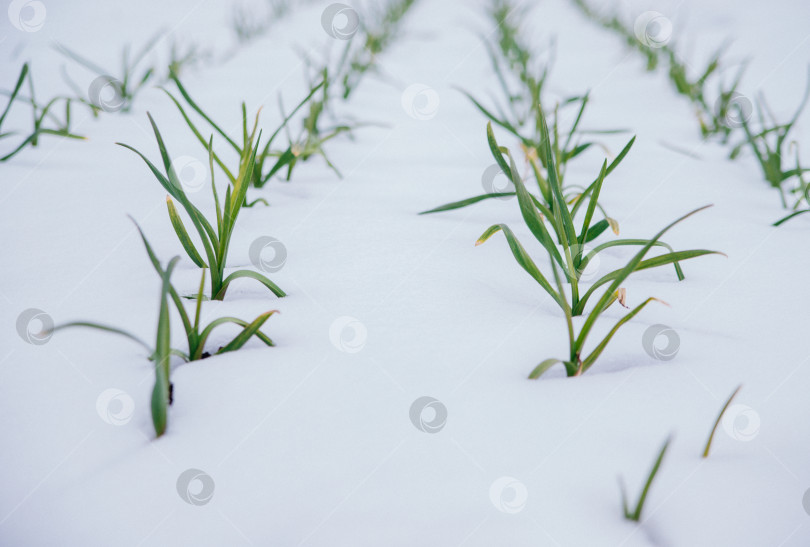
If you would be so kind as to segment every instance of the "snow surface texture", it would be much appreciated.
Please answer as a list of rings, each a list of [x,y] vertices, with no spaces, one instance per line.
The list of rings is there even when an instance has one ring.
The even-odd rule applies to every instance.
[[[272,203],[242,212],[228,265],[250,267],[249,243],[264,235],[283,241],[288,260],[272,278],[290,294],[281,300],[249,281],[235,283],[224,302],[206,302],[205,315],[252,317],[271,308],[282,311],[264,326],[279,347],[252,342],[241,351],[174,368],[175,395],[167,435],[155,441],[148,408],[154,373],[141,348],[119,337],[81,329],[60,332],[43,345],[28,344],[14,329],[23,310],[38,307],[56,322],[87,319],[119,325],[151,340],[156,326],[158,281],[127,214],[139,220],[163,261],[182,252],[167,219],[162,190],[138,157],[112,143],[126,142],[157,158],[145,111],[156,117],[172,154],[206,159],[168,97],[150,86],[138,98],[131,113],[75,120],[87,142],[47,138],[2,166],[2,311],[0,457],[0,545],[320,545],[805,546],[810,544],[810,519],[802,500],[810,485],[810,442],[806,272],[809,216],[772,228],[783,211],[750,155],[731,163],[723,146],[701,142],[691,106],[673,91],[663,72],[645,73],[642,59],[563,0],[541,1],[525,22],[538,49],[556,35],[558,53],[548,88],[550,97],[592,92],[584,128],[627,128],[639,137],[630,155],[607,181],[600,199],[628,237],[648,237],[669,221],[700,205],[716,204],[673,230],[667,239],[675,248],[715,248],[729,255],[688,261],[681,284],[669,268],[640,273],[625,283],[631,305],[653,294],[672,306],[651,305],[621,330],[595,367],[584,377],[566,380],[559,369],[534,382],[525,377],[540,360],[567,352],[564,324],[550,298],[515,264],[501,235],[476,249],[474,240],[493,222],[507,222],[527,246],[530,239],[514,201],[493,201],[451,213],[419,217],[416,212],[482,192],[481,175],[493,163],[485,141],[485,120],[453,85],[483,97],[496,86],[477,32],[493,31],[477,2],[420,0],[406,18],[402,38],[379,59],[386,79],[367,77],[345,109],[360,119],[384,123],[326,148],[346,177],[339,181],[319,159],[300,167],[291,183],[276,181],[250,195]],[[302,4],[268,34],[226,56],[234,44],[230,6],[210,1],[72,2],[42,0],[48,15],[37,32],[21,32],[2,17],[2,87],[9,88],[23,60],[31,60],[40,96],[64,92],[61,65],[85,87],[93,78],[49,47],[54,39],[112,68],[126,43],[138,45],[161,26],[174,38],[204,43],[215,61],[184,76],[184,83],[213,116],[238,130],[240,100],[254,110],[263,103],[266,128],[277,122],[276,95],[290,104],[305,91],[297,47],[320,53],[330,42],[319,21],[327,2]],[[652,9],[666,14],[691,59],[704,60],[725,38],[732,38],[731,59],[752,58],[742,92],[764,91],[777,115],[789,117],[802,95],[810,51],[805,0],[718,2],[622,3],[629,14]],[[634,501],[662,442],[676,434],[638,526],[622,518],[616,477],[622,475]],[[670,326],[679,338],[679,351],[671,361],[654,360],[642,348],[643,333],[656,323]],[[699,458],[707,435],[726,397],[741,383],[745,385],[716,437],[710,459]],[[592,181],[604,156],[595,149],[573,164],[566,180]],[[445,426],[422,432],[411,420],[411,406],[425,396],[437,399],[420,416],[428,424],[447,413]],[[188,293],[196,289],[199,272],[184,255],[173,282]],[[435,91],[416,111],[403,107],[403,93],[416,83]],[[810,118],[803,116],[793,137],[810,144]],[[628,135],[604,139],[615,154]],[[604,269],[624,254],[606,254]],[[211,206],[207,191],[193,198]]]

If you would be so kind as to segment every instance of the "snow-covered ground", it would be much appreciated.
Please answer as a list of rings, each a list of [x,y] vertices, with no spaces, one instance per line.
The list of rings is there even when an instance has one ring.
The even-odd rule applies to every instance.
[[[630,304],[654,294],[672,306],[651,305],[621,330],[595,367],[582,378],[564,379],[558,369],[537,382],[525,378],[538,361],[567,352],[564,322],[548,296],[516,265],[501,235],[477,248],[472,243],[491,223],[507,222],[536,256],[514,200],[494,201],[442,215],[416,216],[421,210],[480,193],[482,172],[493,163],[485,141],[485,120],[454,85],[484,97],[496,84],[477,33],[493,31],[478,2],[419,0],[405,20],[403,37],[379,60],[386,79],[369,76],[344,108],[356,117],[385,125],[358,130],[355,140],[336,140],[326,149],[345,176],[339,181],[318,159],[300,167],[291,183],[276,181],[251,194],[272,204],[243,211],[232,246],[229,266],[250,266],[249,244],[261,235],[279,239],[287,250],[286,264],[271,277],[290,294],[279,300],[251,282],[235,283],[224,302],[206,302],[204,315],[251,318],[271,308],[282,311],[264,326],[276,349],[252,342],[242,351],[178,366],[173,371],[175,398],[167,434],[155,441],[148,407],[154,373],[143,349],[121,338],[84,329],[61,332],[42,345],[26,343],[15,328],[24,309],[39,308],[57,323],[80,318],[112,323],[152,340],[156,326],[158,282],[127,213],[139,220],[163,261],[182,252],[165,213],[164,193],[138,157],[112,143],[128,143],[157,159],[145,112],[154,115],[173,155],[206,158],[165,94],[150,87],[137,98],[132,113],[75,120],[88,142],[49,138],[4,164],[0,202],[2,346],[0,350],[0,485],[0,545],[318,545],[805,546],[810,544],[810,466],[807,255],[808,216],[773,229],[784,211],[750,156],[731,163],[723,146],[701,143],[690,105],[674,93],[664,73],[645,73],[642,60],[608,32],[589,22],[566,0],[543,0],[524,23],[539,48],[557,36],[557,57],[548,88],[552,95],[593,93],[583,126],[592,129],[626,128],[639,137],[630,155],[607,181],[600,200],[629,237],[649,237],[671,220],[703,204],[716,205],[672,230],[667,241],[677,248],[709,248],[727,253],[685,263],[686,281],[676,282],[670,268],[640,273],[626,284]],[[40,30],[24,33],[2,18],[2,88],[11,87],[22,62],[30,59],[40,97],[64,92],[60,66],[84,86],[93,79],[50,48],[55,40],[113,68],[125,43],[139,44],[162,26],[178,39],[199,42],[214,51],[214,62],[184,76],[184,83],[216,119],[238,130],[240,100],[274,127],[278,92],[291,104],[304,93],[303,69],[294,48],[322,51],[333,41],[320,26],[325,2],[303,4],[265,36],[232,54],[231,6],[212,0],[115,2],[42,0],[48,13]],[[673,34],[695,60],[705,59],[725,38],[732,37],[731,59],[752,59],[742,89],[749,96],[762,89],[776,113],[788,117],[801,99],[810,58],[809,7],[804,0],[725,2],[623,2],[628,13],[656,10],[673,20]],[[623,476],[634,501],[660,446],[670,433],[675,436],[638,526],[622,518],[617,475]],[[644,332],[659,323],[678,333],[678,353],[669,361],[654,360],[641,347]],[[723,401],[742,382],[743,388],[718,431],[710,459],[699,457]],[[600,167],[603,152],[595,150],[571,165],[568,181],[590,182]],[[414,83],[429,87],[438,99],[411,117],[401,98]],[[184,256],[173,282],[188,293],[195,290],[200,271]],[[810,117],[804,115],[794,136],[809,147]],[[604,139],[615,154],[629,135]],[[624,254],[603,258],[604,271]],[[193,198],[211,206],[207,191]]]

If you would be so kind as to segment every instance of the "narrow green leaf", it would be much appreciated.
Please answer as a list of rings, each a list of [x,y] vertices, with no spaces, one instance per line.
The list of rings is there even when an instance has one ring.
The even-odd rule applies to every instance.
[[[256,272],[248,270],[240,270],[231,274],[223,281],[221,289],[214,299],[217,300],[221,300],[224,296],[230,283],[236,279],[245,277],[254,279],[260,282],[278,297],[283,297],[287,294],[266,277]]]
[[[721,421],[723,416],[733,400],[742,388],[742,385],[738,386],[727,400],[721,410],[710,433],[702,455],[703,458],[707,458],[709,455],[713,439],[716,431]]]
[[[171,223],[182,245],[186,251],[190,259],[200,268],[206,268],[208,266],[199,254],[190,238],[178,213],[170,197],[167,196],[166,202]]]
[[[537,379],[554,365],[558,363],[564,363],[559,359],[550,358],[543,361],[536,367],[532,371],[529,376],[529,379]]]

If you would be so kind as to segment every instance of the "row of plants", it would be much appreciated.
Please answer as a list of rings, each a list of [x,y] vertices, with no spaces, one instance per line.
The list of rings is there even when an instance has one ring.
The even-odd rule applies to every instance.
[[[685,279],[681,264],[685,260],[721,253],[705,249],[675,250],[661,239],[670,229],[708,206],[698,208],[680,217],[649,238],[613,238],[603,241],[608,234],[619,235],[619,223],[607,215],[600,203],[604,182],[629,153],[635,141],[633,136],[611,162],[605,159],[596,178],[584,185],[565,180],[568,163],[596,145],[580,127],[589,94],[570,97],[550,106],[544,103],[543,87],[550,74],[550,61],[539,64],[517,21],[525,20],[525,9],[508,0],[492,0],[488,14],[497,24],[495,46],[487,44],[500,92],[500,101],[493,99],[494,106],[488,107],[468,93],[462,91],[487,120],[487,142],[498,169],[512,185],[507,191],[494,191],[437,207],[421,214],[432,214],[461,208],[489,199],[515,198],[524,225],[545,252],[548,267],[540,267],[506,223],[491,225],[475,243],[480,245],[499,232],[503,233],[515,260],[538,284],[559,309],[567,328],[568,351],[567,356],[543,359],[529,374],[529,379],[536,379],[556,365],[562,365],[568,377],[581,375],[591,368],[620,328],[631,320],[657,298],[649,297],[630,307],[624,285],[635,272],[672,265],[679,281]],[[619,482],[622,514],[627,520],[639,522],[651,488],[673,439],[671,434],[657,454],[636,501],[631,503],[621,476]],[[585,271],[601,252],[622,247],[638,248],[621,267],[592,280],[584,278]],[[588,343],[596,324],[615,303],[628,309],[596,344]],[[522,175],[512,150],[499,144],[494,133],[493,124],[505,131],[519,143],[527,173]],[[716,431],[741,385],[728,398],[714,423],[704,447],[701,457],[708,458]],[[571,105],[577,108],[573,124],[564,131],[559,127],[560,109]],[[598,210],[603,217],[599,220],[594,219]],[[654,248],[662,251],[649,257]]]
[[[63,65],[61,73],[69,90],[44,102],[38,101],[34,92],[34,78],[30,63],[24,63],[14,86],[10,90],[1,92],[9,98],[0,117],[0,140],[17,141],[0,153],[0,161],[7,161],[26,148],[38,146],[41,137],[46,135],[84,140],[72,127],[75,105],[87,110],[94,119],[104,113],[129,112],[138,94],[149,84],[162,85],[169,81],[170,75],[178,75],[185,69],[202,63],[210,56],[196,45],[182,46],[176,41],[171,42],[168,54],[168,62],[162,70],[157,63],[146,64],[146,60],[165,36],[165,32],[161,31],[152,36],[142,47],[132,53],[129,46],[122,48],[120,70],[109,71],[62,44],[56,43],[53,47],[67,59],[91,74],[94,78],[85,92],[69,74]],[[28,108],[32,114],[32,125],[30,130],[3,130],[3,124],[13,107],[17,109]]]
[[[810,189],[805,174],[810,168],[801,163],[798,143],[789,136],[810,97],[810,72],[806,89],[798,106],[788,121],[780,121],[769,107],[764,95],[760,93],[753,102],[738,91],[746,69],[746,62],[729,67],[724,56],[727,46],[720,47],[708,60],[704,68],[692,75],[671,37],[671,22],[662,15],[652,12],[643,13],[631,26],[618,13],[604,14],[591,7],[586,0],[571,0],[587,18],[622,37],[628,46],[645,57],[647,70],[652,71],[664,66],[675,90],[690,101],[694,108],[701,135],[705,139],[716,139],[730,147],[729,158],[736,160],[746,148],[756,160],[767,183],[779,193],[781,206],[791,213],[773,223],[778,226],[795,217],[810,212]],[[651,25],[657,28],[656,32],[650,32]],[[727,77],[728,71],[733,71],[733,76]]]
[[[224,300],[233,281],[250,278],[279,298],[287,294],[265,275],[250,269],[228,271],[227,259],[239,215],[243,208],[266,202],[263,198],[248,200],[249,189],[261,189],[275,176],[284,172],[286,180],[290,180],[297,162],[319,155],[337,172],[323,150],[324,143],[342,133],[349,133],[353,126],[325,127],[321,117],[329,108],[329,86],[341,84],[323,68],[320,81],[313,82],[306,96],[288,113],[281,107],[281,122],[272,132],[260,129],[260,110],[250,118],[245,102],[241,104],[241,135],[232,135],[225,131],[192,96],[175,71],[170,70],[167,81],[176,91],[161,87],[207,155],[214,212],[206,216],[200,205],[194,203],[186,191],[166,142],[151,114],[147,114],[156,141],[159,161],[154,162],[138,149],[123,143],[118,144],[138,155],[166,193],[167,212],[175,234],[188,259],[201,270],[199,286],[195,294],[183,294],[172,284],[171,276],[181,256],[175,256],[164,265],[157,256],[143,231],[134,219],[150,262],[160,280],[157,334],[153,345],[123,328],[91,321],[75,321],[55,326],[53,331],[79,327],[99,330],[128,338],[146,349],[155,369],[155,380],[151,400],[151,414],[156,435],[160,437],[167,429],[169,407],[175,398],[170,376],[172,355],[186,362],[239,350],[254,337],[269,347],[275,344],[261,329],[278,310],[268,310],[250,321],[228,316],[217,318],[205,325],[202,321],[204,301],[209,300]],[[382,12],[387,45],[412,1],[392,0]],[[214,331],[225,325],[236,325],[239,331],[230,341],[216,349],[207,347]],[[171,342],[173,316],[178,317],[184,334],[185,347],[173,348]],[[362,75],[353,75],[356,70],[366,73],[371,65],[350,64],[343,68],[342,75],[356,83]],[[135,79],[139,82],[127,94],[130,105],[138,90],[152,77],[148,73]],[[290,122],[303,112],[303,131],[294,137],[289,129]],[[224,175],[226,188],[223,197],[217,187],[214,174],[218,171]],[[193,300],[193,309],[186,309],[185,300]],[[277,145],[282,135],[286,136],[286,143]],[[139,61],[135,62],[128,70],[131,74]],[[368,34],[362,46],[367,47]],[[374,56],[383,51],[377,47]]]
[[[515,197],[524,223],[546,254],[547,267],[538,265],[506,223],[500,223],[489,227],[475,243],[480,246],[498,232],[503,233],[517,263],[533,278],[560,309],[567,328],[569,352],[565,357],[543,359],[528,376],[535,380],[556,364],[562,364],[568,376],[579,376],[591,368],[618,330],[656,299],[651,296],[630,309],[595,346],[585,346],[597,322],[614,303],[627,307],[627,294],[623,285],[633,273],[671,264],[679,281],[685,278],[680,262],[718,252],[702,249],[676,251],[661,239],[667,231],[704,207],[686,214],[665,227],[651,238],[619,238],[602,241],[610,230],[618,237],[619,223],[606,214],[600,203],[603,183],[628,154],[635,140],[631,138],[610,164],[605,160],[597,177],[583,184],[569,184],[565,177],[567,165],[594,145],[579,128],[588,100],[587,94],[564,99],[562,105],[576,105],[576,117],[567,131],[560,128],[559,103],[552,107],[544,105],[543,86],[549,75],[549,64],[539,70],[532,52],[515,20],[524,20],[525,14],[510,0],[493,0],[488,14],[497,24],[496,47],[490,48],[493,69],[499,83],[502,101],[489,109],[470,94],[465,93],[487,120],[487,141],[495,163],[515,190],[504,192],[492,192],[437,207],[422,214],[429,214],[461,208],[487,199]],[[582,277],[588,266],[604,251],[619,247],[638,247],[622,268],[612,271],[589,283]],[[522,176],[512,151],[498,143],[493,130],[493,122],[519,141],[528,174]],[[647,258],[653,247],[665,250],[662,254]],[[582,316],[585,322],[578,328],[574,320]],[[594,218],[598,210],[604,216],[599,221]],[[529,180],[535,191],[529,192]]]

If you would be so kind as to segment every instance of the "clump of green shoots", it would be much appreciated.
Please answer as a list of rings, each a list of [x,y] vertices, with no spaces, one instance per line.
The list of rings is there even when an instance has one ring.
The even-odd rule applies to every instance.
[[[534,171],[539,183],[543,178],[539,171],[550,169],[545,155],[538,152],[545,145],[540,125],[550,118],[550,143],[557,179],[563,185],[568,163],[598,143],[581,138],[587,133],[609,134],[622,132],[615,130],[586,132],[579,127],[589,100],[589,94],[567,98],[547,112],[543,107],[542,94],[550,68],[550,61],[540,69],[534,62],[534,56],[517,22],[525,18],[525,9],[507,0],[493,0],[488,13],[497,24],[496,50],[486,42],[503,100],[495,101],[493,109],[486,107],[469,93],[462,91],[480,112],[493,123],[501,127],[518,139],[530,170]],[[491,192],[443,205],[420,213],[425,214],[441,212],[460,208],[489,199],[496,199],[514,196],[515,191],[505,191]],[[566,201],[581,199],[584,189],[580,185],[565,186],[564,195]],[[576,114],[571,125],[567,130],[561,127],[562,110],[575,107]],[[547,183],[541,181],[539,198],[548,207],[553,207],[553,200]],[[610,217],[598,206],[607,223],[618,233],[618,223]],[[611,165],[608,174],[619,163],[630,148],[625,148]]]
[[[779,192],[783,207],[788,207],[785,183],[795,177],[800,181],[795,191],[801,196],[794,206],[794,210],[798,208],[807,193],[803,175],[809,168],[801,166],[797,147],[794,166],[784,166],[783,161],[788,155],[788,137],[805,107],[810,96],[810,76],[808,76],[808,84],[802,100],[791,119],[786,123],[779,123],[762,96],[758,100],[756,109],[760,129],[756,132],[744,112],[740,111],[739,119],[746,139],[735,146],[729,155],[732,159],[738,157],[743,148],[748,147],[753,153],[762,170],[765,180]],[[777,222],[778,225],[806,211],[798,211]]]
[[[327,85],[324,80],[312,86],[307,96],[285,117],[280,125],[269,137],[262,148],[258,149],[251,170],[248,174],[248,184],[260,189],[277,173],[283,168],[287,167],[287,180],[291,177],[292,170],[301,152],[299,144],[292,141],[286,149],[273,149],[273,143],[280,132],[303,106],[312,100],[317,91]],[[186,105],[206,122],[215,133],[222,137],[240,158],[245,157],[253,147],[253,142],[246,131],[243,131],[241,144],[225,132],[199,105],[190,95],[177,76],[173,74],[169,77],[174,83]],[[164,89],[176,106],[187,124],[202,146],[208,149],[208,142],[192,120],[180,100],[169,91]],[[233,186],[238,176],[231,171],[217,153],[213,153],[213,158]],[[242,102],[242,116],[246,120],[246,106]],[[312,150],[313,144],[306,150],[311,155],[319,150]],[[324,140],[320,138],[319,145],[323,144]]]
[[[180,295],[167,277],[176,260],[170,261],[170,267],[163,268],[140,227],[135,223],[144,244],[149,260],[161,279],[166,279],[166,289],[168,296],[174,304],[183,325],[187,346],[186,350],[169,348],[169,353],[179,357],[187,362],[199,360],[209,356],[222,354],[239,350],[254,336],[269,346],[274,346],[273,341],[259,330],[264,324],[277,310],[265,312],[250,322],[233,317],[219,317],[204,327],[201,323],[202,304],[205,299],[204,292],[205,275],[206,269],[202,270],[200,287],[195,297],[195,305],[193,317],[188,313]],[[136,335],[123,329],[100,323],[84,321],[74,321],[55,327],[53,331],[76,327],[90,328],[124,336],[147,349],[150,360],[157,361],[159,357],[157,347],[152,347]],[[205,352],[205,346],[210,336],[216,328],[227,324],[233,324],[240,327],[239,333],[228,343],[211,352]]]
[[[208,143],[209,167],[211,175],[211,186],[216,209],[214,221],[210,222],[196,206],[191,203],[173,166],[171,158],[158,128],[151,115],[147,113],[157,141],[164,169],[164,174],[138,150],[125,144],[116,143],[133,151],[141,157],[160,184],[168,192],[167,203],[169,216],[177,236],[190,259],[200,268],[209,268],[211,276],[211,299],[223,300],[230,283],[239,278],[251,278],[258,281],[276,295],[282,298],[286,294],[274,283],[266,277],[252,270],[238,270],[226,276],[226,260],[237,218],[246,201],[247,190],[254,172],[256,155],[260,146],[261,135],[257,134],[258,114],[251,130],[249,131],[246,111],[243,105],[243,140],[244,144],[239,161],[239,167],[227,188],[224,200],[221,204],[214,180],[214,170],[213,135]],[[203,249],[201,254],[191,238],[174,204],[174,199],[182,206],[196,231]]]
[[[258,12],[252,7],[248,7],[244,5],[238,5],[233,8],[232,17],[232,27],[239,43],[244,44],[251,42],[258,37],[267,33],[273,25],[277,23],[284,18],[291,12],[293,5],[292,0],[267,0],[267,12],[263,14]]]
[[[299,134],[295,137],[291,136],[288,129],[287,134],[290,145],[289,149],[292,155],[288,168],[287,180],[289,180],[293,169],[298,161],[306,161],[315,155],[320,155],[338,177],[342,178],[341,173],[328,157],[324,149],[324,144],[342,133],[350,134],[357,126],[347,122],[340,123],[330,126],[325,126],[323,120],[328,108],[330,99],[330,77],[328,67],[323,67],[318,74],[320,80],[323,84],[320,88],[320,93],[311,98],[307,114],[303,121]],[[314,89],[317,85],[311,78],[309,82],[310,89]]]
[[[129,46],[125,46],[122,52],[120,71],[118,76],[112,76],[112,72],[106,70],[87,58],[80,55],[60,43],[55,46],[58,51],[96,75],[97,79],[91,87],[89,102],[83,99],[84,94],[76,83],[64,72],[65,79],[80,99],[92,109],[95,116],[102,110],[129,112],[137,94],[156,76],[156,70],[154,66],[139,68],[148,54],[153,50],[163,35],[164,31],[159,31],[148,40],[142,48],[132,55]],[[106,86],[110,86],[114,93],[114,97],[109,105],[99,95]]]
[[[204,63],[211,61],[212,55],[211,51],[203,48],[198,44],[194,42],[183,44],[177,41],[173,41],[169,51],[169,61],[167,74],[179,75],[189,69],[193,69]]]
[[[703,458],[708,458],[715,433],[722,420],[723,416],[733,400],[742,388],[742,385],[739,385],[727,400],[721,410],[710,433],[702,455]]]
[[[340,179],[342,174],[329,158],[324,149],[325,143],[340,135],[353,136],[353,131],[368,124],[362,124],[346,117],[337,117],[332,107],[334,103],[334,92],[337,82],[330,68],[328,60],[318,64],[304,52],[300,52],[306,68],[307,85],[311,89],[319,88],[309,101],[307,111],[297,135],[292,136],[289,123],[284,127],[290,144],[289,150],[292,155],[288,168],[287,179],[289,180],[291,172],[297,162],[309,160],[312,156],[319,155]]]
[[[690,78],[686,64],[680,61],[673,47],[666,45],[661,49],[668,55],[669,63],[669,77],[678,93],[686,97],[691,101],[695,108],[699,123],[702,137],[706,138],[720,134],[724,143],[727,140],[733,127],[729,122],[734,114],[733,110],[738,87],[744,73],[745,65],[740,68],[735,77],[727,87],[722,77],[717,80],[718,91],[716,100],[713,105],[708,98],[706,89],[711,77],[719,73],[723,56],[726,46],[719,48],[712,56],[705,67],[696,78]]]
[[[0,141],[14,137],[18,132],[4,130],[3,126],[13,104],[27,104],[32,108],[33,128],[22,140],[13,145],[11,150],[0,154],[0,162],[7,161],[28,146],[35,147],[39,144],[39,138],[44,135],[48,135],[83,140],[83,137],[72,132],[70,128],[72,100],[67,97],[56,96],[41,106],[36,100],[34,90],[33,77],[28,63],[24,63],[13,89],[8,94],[8,101],[0,117]],[[59,102],[64,103],[64,119],[59,119],[54,112],[56,107]],[[26,79],[28,83],[29,96],[25,97],[20,94]]]
[[[378,70],[378,58],[399,36],[401,32],[401,24],[406,14],[414,4],[416,0],[389,0],[382,5],[371,3],[365,5],[358,32],[347,42],[337,67],[333,72],[342,82],[342,94],[344,99],[348,99],[366,74]]]
[[[653,481],[659,470],[672,439],[671,435],[665,442],[660,451],[648,476],[635,507],[631,509],[623,481],[619,477],[619,483],[623,513],[625,518],[634,522],[640,522],[645,502]]]
[[[536,63],[535,55],[519,23],[526,18],[528,9],[509,0],[493,0],[488,8],[488,16],[496,25],[495,49],[487,36],[480,36],[487,49],[505,104],[495,101],[496,114],[501,121],[506,122],[514,129],[522,129],[526,124],[535,122],[534,112],[542,107],[541,102],[542,92],[550,71],[554,55],[555,48],[553,40],[548,54],[549,60],[544,63]],[[465,94],[481,109],[480,104],[469,95]]]
[[[625,294],[620,287],[632,273],[673,263],[678,280],[685,278],[680,266],[680,261],[716,253],[708,250],[673,251],[671,247],[659,240],[669,229],[703,208],[688,213],[667,226],[650,239],[617,239],[597,245],[592,249],[585,247],[609,227],[607,219],[591,225],[603,184],[608,172],[607,160],[603,163],[599,176],[584,191],[582,196],[569,208],[559,179],[545,119],[540,117],[544,145],[540,151],[549,166],[547,177],[537,182],[546,186],[550,195],[550,207],[528,192],[518,172],[510,150],[498,146],[489,123],[487,130],[488,142],[493,156],[503,171],[514,183],[521,215],[532,234],[548,254],[553,274],[554,284],[544,275],[508,226],[504,224],[496,224],[487,229],[475,244],[481,245],[497,232],[503,232],[516,261],[552,298],[563,312],[568,330],[569,354],[565,359],[552,358],[542,361],[530,374],[530,379],[536,379],[557,363],[562,364],[568,377],[582,375],[594,364],[618,330],[656,298],[648,298],[621,318],[603,339],[589,353],[585,353],[585,344],[597,320],[617,300],[624,306]],[[602,276],[587,287],[581,285],[581,279],[590,262],[602,251],[619,246],[642,247],[623,267]],[[664,247],[668,253],[644,259],[652,247]],[[586,319],[578,333],[574,328],[573,317],[585,315]],[[574,222],[578,212],[584,213],[581,223]],[[587,307],[593,298],[596,302],[589,311]],[[563,278],[570,287],[568,292],[563,285]],[[536,177],[543,177],[539,169],[535,171]]]

